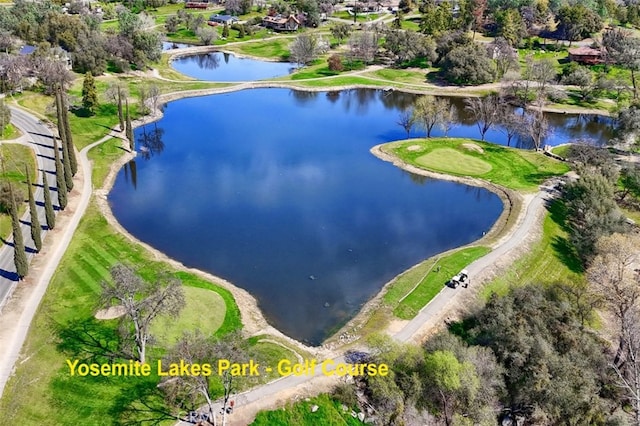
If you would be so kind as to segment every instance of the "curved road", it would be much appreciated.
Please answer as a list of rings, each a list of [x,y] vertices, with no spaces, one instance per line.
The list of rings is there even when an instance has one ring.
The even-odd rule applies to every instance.
[[[47,174],[47,179],[51,188],[55,188],[55,165],[53,159],[54,154],[53,147],[53,135],[49,127],[33,116],[19,109],[11,107],[11,122],[22,131],[23,135],[19,139],[19,143],[35,150],[38,172],[37,177],[32,179],[36,185],[34,196],[37,204],[38,216],[43,229],[42,235],[43,239],[46,233],[46,222],[43,204],[43,189],[41,185],[43,172]],[[0,248],[0,311],[18,283],[18,279],[13,259],[14,253],[12,237]],[[31,238],[29,213],[27,209],[21,220],[21,226],[28,258],[30,260],[34,253],[34,245]],[[56,194],[52,191],[52,200],[56,209],[58,208]]]
[[[10,376],[28,332],[33,318],[51,279],[56,270],[87,207],[92,193],[91,178],[91,166],[87,156],[90,149],[110,138],[110,134],[100,140],[84,148],[78,157],[79,176],[76,176],[75,184],[80,190],[80,195],[69,204],[75,203],[75,211],[65,219],[65,226],[58,220],[56,224],[56,238],[47,240],[44,247],[48,252],[43,259],[41,269],[30,276],[31,282],[22,302],[17,308],[19,312],[16,323],[2,324],[5,338],[0,345],[0,398]],[[12,108],[12,122],[23,131],[26,144],[34,148],[39,159],[38,166],[44,169],[50,186],[55,183],[55,167],[51,158],[53,154],[52,134],[49,128],[34,116],[16,108]],[[6,299],[17,283],[13,264],[13,249],[5,246],[0,251],[0,257],[4,272],[0,284],[2,295],[1,304]],[[26,247],[32,246],[28,225],[23,230]],[[38,209],[41,222],[45,223],[42,203]],[[43,194],[42,188],[38,188],[36,199],[42,201]],[[52,192],[52,201],[56,204],[55,192]],[[11,265],[6,265],[7,255]]]

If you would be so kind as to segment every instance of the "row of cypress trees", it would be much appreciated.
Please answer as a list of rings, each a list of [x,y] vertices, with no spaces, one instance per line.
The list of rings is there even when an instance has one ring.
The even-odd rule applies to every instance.
[[[57,115],[57,126],[62,152],[61,156],[57,138],[53,137],[53,145],[55,168],[58,206],[62,210],[66,209],[67,202],[67,193],[73,189],[73,177],[77,173],[78,167],[68,117],[68,108],[62,86],[58,85],[55,91],[55,99]],[[12,226],[14,246],[14,261],[19,279],[24,278],[28,272],[28,261],[26,255],[24,241],[20,226],[18,214],[18,207],[13,196],[13,190],[11,184],[9,185],[12,201],[10,212]],[[30,229],[35,251],[39,252],[42,247],[41,225],[37,213],[32,180],[27,166],[26,175],[28,190],[28,197],[30,216]],[[52,201],[51,192],[45,171],[43,169],[42,178],[46,224],[48,229],[52,230],[55,226],[55,213]]]

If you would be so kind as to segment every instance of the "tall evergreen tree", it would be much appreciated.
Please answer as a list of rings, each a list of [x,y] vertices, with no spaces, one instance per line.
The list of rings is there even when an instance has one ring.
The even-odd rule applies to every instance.
[[[26,174],[28,189],[28,195],[30,215],[30,226],[31,236],[34,243],[35,249],[38,252],[40,252],[42,245],[41,229],[40,224],[38,217],[31,179],[28,167],[26,167]]]
[[[18,215],[18,210],[13,193],[12,185],[9,182],[9,186],[11,197],[11,204],[10,213],[12,225],[14,246],[14,263],[16,268],[16,272],[20,280],[28,274],[28,261],[26,256],[24,242]]]
[[[131,153],[135,150],[135,144],[134,137],[131,120],[129,109],[128,101],[127,99],[125,103],[126,107],[126,136],[129,141]]]
[[[46,175],[46,171],[43,170],[42,176],[42,180],[44,195],[45,216],[47,225],[47,227],[51,230],[55,228],[55,213],[51,197],[50,189]]]
[[[98,106],[98,100],[96,88],[95,84],[95,80],[91,72],[87,72],[84,79],[83,83],[82,94],[82,105],[91,115],[95,114],[95,111]]]
[[[60,156],[59,151],[57,140],[54,139],[54,156],[55,160],[56,182],[58,197],[58,204],[63,211],[67,204],[67,190],[64,173],[64,168],[60,160]]]
[[[62,140],[61,143],[63,154],[62,159],[64,174],[65,181],[68,191],[71,191],[73,188],[73,175],[71,169],[69,155],[69,151],[67,146]]]
[[[78,168],[77,164],[77,160],[75,154],[73,139],[68,116],[68,107],[66,99],[61,92],[62,112],[63,116],[63,120],[65,128],[66,141],[66,145],[69,152],[69,158],[72,175],[73,177],[77,172]]]
[[[57,123],[58,133],[61,140],[63,144],[66,143],[67,137],[65,133],[66,131],[65,123],[65,119],[63,113],[63,109],[62,92],[61,87],[59,84],[56,88],[55,96],[55,100],[57,117]]]
[[[122,101],[122,90],[120,86],[117,86],[117,101],[118,115],[120,126],[120,131],[124,131],[125,129],[125,125],[123,112]]]

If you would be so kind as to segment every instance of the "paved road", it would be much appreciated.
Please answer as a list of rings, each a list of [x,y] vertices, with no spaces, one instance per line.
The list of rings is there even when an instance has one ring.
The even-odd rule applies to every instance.
[[[42,238],[46,233],[46,224],[43,195],[43,189],[41,185],[43,170],[46,174],[50,187],[55,187],[55,165],[52,159],[54,155],[52,130],[35,117],[19,109],[11,107],[12,117],[10,121],[24,133],[18,142],[33,149],[36,153],[38,176],[32,179],[37,185],[34,192],[40,222],[43,227]],[[0,312],[18,282],[13,258],[14,254],[12,236],[0,249]],[[31,238],[29,213],[28,208],[21,220],[21,226],[28,258],[30,260],[34,253],[34,245]],[[57,199],[55,191],[52,191],[52,201],[57,209]]]

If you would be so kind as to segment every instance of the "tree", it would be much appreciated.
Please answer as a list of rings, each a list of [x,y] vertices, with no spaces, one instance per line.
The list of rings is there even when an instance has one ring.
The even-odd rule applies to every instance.
[[[620,181],[622,188],[619,194],[619,200],[622,201],[630,194],[636,198],[640,198],[640,166],[629,165],[621,169],[620,174]]]
[[[82,94],[82,105],[91,115],[95,114],[96,109],[99,104],[96,90],[95,81],[91,72],[87,72],[84,79],[83,83]]]
[[[638,91],[637,87],[636,74],[640,69],[640,38],[634,36],[632,32],[616,28],[608,30],[603,33],[602,43],[606,53],[605,58],[609,61],[618,64],[627,69],[631,72],[631,78],[634,94],[634,98],[638,98]]]
[[[56,92],[56,106],[59,114],[58,125],[59,134],[61,135],[61,143],[66,146],[69,159],[69,163],[71,172],[71,176],[75,176],[78,168],[73,141],[73,137],[68,116],[68,107],[66,97],[63,92],[62,86],[58,85]],[[63,134],[65,138],[62,138]],[[61,121],[62,127],[60,124]]]
[[[63,153],[62,157],[62,161],[64,173],[64,177],[67,191],[71,191],[74,185],[73,182],[73,177],[71,169],[69,156],[69,151],[67,145],[64,141],[61,141],[62,149]]]
[[[45,171],[42,171],[42,181],[44,197],[45,216],[48,229],[53,230],[55,227],[55,214],[51,198],[50,188]]]
[[[217,30],[207,26],[208,27],[201,27],[196,30],[196,34],[202,43],[202,44],[206,46],[210,44],[217,39],[217,34],[218,36]]]
[[[177,30],[181,22],[181,19],[176,15],[171,15],[169,16],[168,16],[165,22],[165,28],[168,34],[169,33],[175,33]]]
[[[456,84],[465,85],[475,85],[487,83],[494,81],[495,75],[495,66],[486,53],[486,49],[482,48],[478,45],[474,44],[470,44],[461,47],[457,47],[447,53],[442,64],[442,69],[446,79]]]
[[[395,55],[395,63],[400,64],[419,58],[424,58],[428,64],[432,64],[437,60],[436,45],[432,38],[412,31],[392,30],[387,30],[385,37],[384,48]]]
[[[344,70],[344,66],[343,66],[341,57],[336,54],[334,54],[329,57],[327,61],[329,70],[339,72]]]
[[[300,66],[306,65],[307,64],[316,58],[319,52],[318,38],[313,33],[300,33],[290,45],[291,58]]]
[[[496,17],[498,28],[498,32],[501,37],[504,38],[511,47],[518,47],[524,36],[526,36],[526,27],[518,10],[511,8],[506,10],[496,12]]]
[[[565,186],[563,197],[567,210],[567,222],[569,229],[570,240],[575,248],[578,255],[584,263],[588,263],[595,255],[596,242],[602,237],[623,230],[624,219],[620,212],[614,199],[614,184],[611,179],[604,176],[598,171],[583,169],[580,174],[580,179]]]
[[[517,136],[525,134],[526,130],[525,126],[526,120],[522,115],[518,114],[509,106],[503,105],[498,114],[498,124],[501,126],[500,129],[507,137],[507,146],[510,146],[512,139]]]
[[[221,374],[205,375],[183,375],[175,377],[167,377],[158,385],[162,390],[169,405],[179,410],[187,407],[195,411],[202,408],[201,402],[204,398],[209,424],[217,424],[218,413],[215,409],[217,402],[216,395],[219,391],[220,385],[217,381],[222,380],[223,395],[222,422],[225,423],[229,402],[231,395],[236,389],[233,381],[234,377],[227,371]],[[184,333],[179,342],[173,347],[165,358],[164,363],[168,364],[182,362],[201,365],[206,364],[212,365],[218,360],[224,360],[234,363],[243,363],[249,360],[245,343],[239,334],[235,333],[220,339],[215,339],[204,335],[200,332]]]
[[[352,33],[349,39],[349,54],[353,60],[360,60],[366,63],[372,62],[379,48],[379,35],[377,31],[366,30],[362,32]]]
[[[11,117],[11,111],[9,107],[5,103],[4,99],[0,99],[0,139],[2,139],[4,135],[5,127],[10,123]]]
[[[30,216],[30,227],[31,235],[34,245],[36,252],[40,252],[42,245],[41,228],[37,213],[35,200],[33,192],[32,184],[28,167],[26,167],[26,174],[28,190],[28,196]]]
[[[67,202],[67,190],[65,178],[65,173],[64,168],[60,159],[59,149],[58,146],[57,141],[54,137],[53,143],[54,157],[55,164],[56,182],[58,202],[60,209],[63,210],[66,208]]]
[[[540,150],[544,140],[550,133],[550,129],[548,121],[539,107],[535,111],[528,115],[525,121],[525,128],[527,133],[531,138],[533,142],[533,146],[535,150]]]
[[[475,343],[490,347],[504,370],[506,393],[502,400],[511,418],[521,417],[524,424],[604,424],[615,403],[615,396],[602,391],[611,387],[611,378],[607,372],[606,345],[590,330],[585,330],[575,314],[576,310],[565,293],[555,285],[548,286],[533,284],[517,287],[505,296],[493,295],[479,314],[474,317],[477,326],[470,332]]]
[[[488,56],[494,59],[496,66],[496,70],[498,78],[502,78],[509,70],[515,70],[519,68],[517,52],[507,41],[504,37],[496,37],[494,41],[488,45]]]
[[[135,151],[135,143],[134,136],[131,119],[130,115],[129,110],[128,100],[125,100],[126,114],[125,112],[126,118],[126,136],[129,142],[130,151],[132,152]]]
[[[14,248],[14,262],[16,269],[16,273],[19,279],[20,280],[26,276],[28,272],[28,261],[26,256],[23,236],[18,215],[18,208],[13,195],[13,191],[11,183],[9,183],[9,189],[12,201],[10,211]]]
[[[413,117],[415,122],[421,125],[421,126],[426,132],[428,138],[431,137],[431,133],[434,127],[441,124],[446,118],[447,112],[450,111],[451,104],[447,98],[437,98],[430,95],[422,96],[416,100],[413,110]]]
[[[578,66],[562,77],[562,83],[568,85],[573,85],[578,87],[579,89],[581,99],[585,100],[591,97],[595,89],[593,73],[586,67],[582,66]]]
[[[221,35],[223,39],[227,39],[229,36],[229,28],[227,24],[225,23],[222,30],[222,34]]]
[[[184,304],[184,295],[181,282],[175,278],[163,277],[153,283],[144,281],[131,269],[121,264],[117,264],[110,269],[111,280],[101,282],[101,306],[108,307],[116,305],[120,305],[125,312],[120,330],[124,339],[134,345],[130,355],[142,363],[146,363],[146,346],[151,336],[150,325],[158,315],[165,315],[176,317]]]
[[[601,30],[603,26],[602,20],[596,13],[581,4],[576,4],[572,6],[566,5],[558,10],[557,16],[559,21],[558,32],[564,39],[570,41],[569,46],[574,41],[578,41],[584,39]]]
[[[476,123],[481,135],[481,140],[485,140],[486,133],[497,123],[499,116],[501,103],[499,98],[496,94],[491,94],[482,98],[466,98],[464,102],[465,104],[465,110],[469,112],[472,118]]]
[[[526,59],[525,68],[530,68],[526,74],[527,77],[534,81],[537,85],[538,98],[541,99],[548,84],[555,80],[557,76],[557,72],[554,63],[551,59],[547,58],[536,60],[529,56]]]
[[[9,213],[13,202],[18,203],[22,202],[24,196],[18,188],[9,188],[9,182],[2,182],[0,185],[0,212],[5,213]]]
[[[414,116],[413,111],[409,109],[404,109],[400,114],[398,118],[397,124],[398,124],[405,130],[407,134],[407,138],[409,138],[411,130],[414,126],[416,117]]]
[[[470,0],[471,13],[473,17],[473,23],[472,27],[473,29],[473,35],[472,39],[475,39],[475,35],[477,31],[482,31],[484,25],[485,19],[484,15],[486,11],[487,7],[487,0]]]

